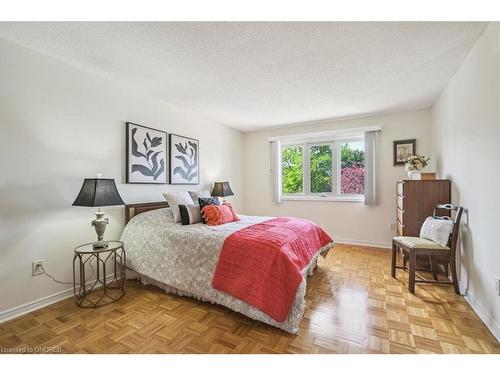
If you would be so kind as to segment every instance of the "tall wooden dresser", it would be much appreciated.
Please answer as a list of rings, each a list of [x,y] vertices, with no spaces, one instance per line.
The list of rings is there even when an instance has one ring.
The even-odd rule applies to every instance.
[[[397,224],[397,236],[419,236],[421,227],[426,218],[432,215],[433,211],[437,204],[451,203],[451,180],[440,179],[438,180],[403,180],[397,182]],[[448,215],[450,214],[446,211],[436,213],[439,215]]]

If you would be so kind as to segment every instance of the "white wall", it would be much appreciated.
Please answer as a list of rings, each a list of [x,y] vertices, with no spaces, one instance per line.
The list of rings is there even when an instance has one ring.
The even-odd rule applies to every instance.
[[[162,192],[168,190],[187,190],[193,187],[161,185],[125,185],[125,120],[199,139],[200,145],[201,183],[193,189],[207,189],[215,179],[228,179],[236,195],[232,201],[237,208],[241,207],[239,197],[241,193],[242,133],[176,109],[165,103],[139,93],[133,89],[94,75],[0,39],[0,286],[0,319],[2,311],[61,291],[70,287],[57,284],[43,276],[31,277],[31,260],[44,259],[47,270],[62,280],[71,281],[73,248],[78,244],[95,240],[95,233],[90,225],[94,208],[71,207],[85,177],[94,177],[96,172],[101,171],[104,177],[116,179],[118,189],[125,202],[130,203],[162,200]],[[105,210],[111,220],[104,238],[119,239],[124,223],[124,207],[110,207]]]
[[[434,105],[431,111],[433,142],[432,148],[440,175],[452,180],[452,196],[454,204],[460,204],[466,209],[461,236],[461,271],[460,280],[462,291],[467,293],[467,299],[500,340],[500,298],[494,284],[494,276],[500,274],[499,230],[500,226],[499,217],[499,116],[499,27],[498,23],[492,23],[478,40],[473,48]]]
[[[244,208],[247,214],[282,216],[295,216],[313,220],[331,234],[336,242],[349,242],[388,247],[394,232],[389,229],[389,225],[395,222],[396,204],[395,197],[396,181],[406,176],[403,167],[394,167],[392,144],[393,140],[417,138],[417,153],[429,154],[430,150],[429,138],[430,124],[430,116],[427,110],[368,117],[281,129],[248,133],[244,134]],[[268,138],[272,136],[348,128],[362,127],[378,124],[382,129],[378,139],[377,165],[378,175],[378,205],[373,207],[366,206],[361,202],[353,202],[283,201],[280,205],[272,202],[270,190],[270,155]]]

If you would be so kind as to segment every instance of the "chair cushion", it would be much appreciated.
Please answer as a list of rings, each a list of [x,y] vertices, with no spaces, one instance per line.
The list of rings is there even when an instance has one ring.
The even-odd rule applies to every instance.
[[[433,241],[417,237],[399,236],[401,237],[394,237],[393,240],[409,248],[432,249],[449,250],[449,247],[445,246],[443,247]]]

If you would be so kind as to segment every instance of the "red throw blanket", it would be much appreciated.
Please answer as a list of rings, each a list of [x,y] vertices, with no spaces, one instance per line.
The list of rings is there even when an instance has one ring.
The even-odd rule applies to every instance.
[[[295,299],[298,288],[303,279],[301,271],[309,264],[315,254],[333,240],[320,227],[309,221],[293,218],[279,217],[238,230],[225,239],[215,272],[212,284],[215,289],[228,293],[235,297],[244,301],[264,312],[277,321],[281,322],[285,320]]]

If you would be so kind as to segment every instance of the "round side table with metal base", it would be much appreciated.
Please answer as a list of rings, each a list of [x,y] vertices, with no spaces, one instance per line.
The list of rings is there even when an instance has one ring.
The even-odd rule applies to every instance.
[[[79,246],[74,250],[73,267],[73,277],[74,293],[76,300],[76,304],[81,307],[97,307],[106,305],[114,302],[122,298],[125,293],[126,275],[126,256],[123,243],[119,241],[108,241],[108,246],[101,248],[94,248],[93,243],[89,243]],[[92,263],[94,261],[95,269],[95,277],[86,275],[87,267],[93,268]],[[87,281],[88,276],[91,280]]]

